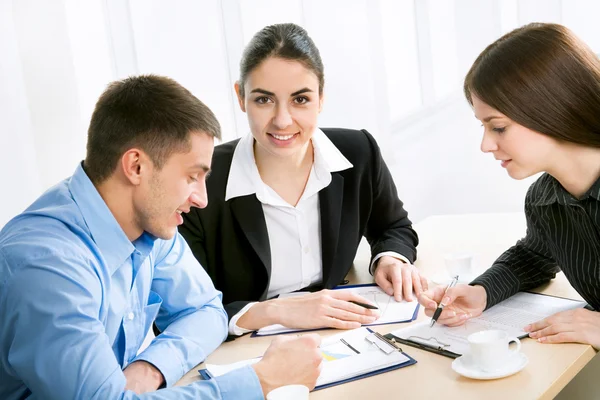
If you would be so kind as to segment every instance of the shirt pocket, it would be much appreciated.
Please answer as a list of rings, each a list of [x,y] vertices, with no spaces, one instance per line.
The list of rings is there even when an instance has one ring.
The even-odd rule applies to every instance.
[[[157,316],[161,306],[163,302],[163,300],[160,295],[153,291],[150,291],[148,300],[148,304],[144,307],[143,311],[144,321],[144,332],[148,332],[151,328],[153,323]]]
[[[163,301],[161,297],[154,292],[150,291],[147,305],[140,307],[137,301],[137,313],[132,311],[125,315],[123,321],[123,327],[125,335],[125,351],[124,355],[125,365],[132,361],[136,356],[143,352],[142,345],[159,311]],[[136,309],[133,304],[131,310]]]

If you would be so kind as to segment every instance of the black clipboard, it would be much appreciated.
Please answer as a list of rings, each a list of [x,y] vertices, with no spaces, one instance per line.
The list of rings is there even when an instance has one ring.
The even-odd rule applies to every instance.
[[[448,350],[445,350],[443,346],[429,345],[420,342],[416,342],[411,340],[400,338],[390,333],[383,336],[393,343],[399,343],[414,347],[437,354],[451,358],[456,359],[462,355]]]

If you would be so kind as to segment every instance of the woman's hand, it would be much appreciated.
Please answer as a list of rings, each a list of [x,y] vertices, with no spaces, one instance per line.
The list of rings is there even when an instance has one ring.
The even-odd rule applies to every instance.
[[[279,299],[275,305],[280,316],[279,323],[287,327],[296,328],[314,328],[329,327],[339,329],[353,329],[358,328],[363,324],[373,323],[379,316],[378,310],[371,310],[349,302],[354,301],[374,305],[370,301],[359,295],[347,291],[323,290],[318,292],[301,296]]]
[[[581,308],[564,311],[555,314],[542,320],[529,325],[524,328],[525,332],[529,332],[529,336],[536,339],[542,343],[566,343],[570,342],[590,344],[598,351],[600,348],[600,313]]]
[[[387,256],[383,256],[378,261],[374,276],[376,284],[389,295],[393,295],[396,301],[402,301],[403,297],[408,301],[413,301],[413,290],[417,299],[423,291],[428,289],[427,279],[419,274],[418,270],[414,265],[405,263],[393,257]]]
[[[456,326],[464,324],[470,318],[479,316],[486,307],[487,299],[487,294],[484,288],[478,285],[472,286],[460,284],[445,292],[446,286],[442,285],[437,286],[429,291],[423,292],[419,298],[419,302],[425,309],[425,315],[432,317],[439,303],[443,302],[445,306],[436,323],[438,323],[449,326]]]
[[[329,327],[339,329],[353,329],[358,328],[363,324],[373,323],[379,316],[377,310],[371,310],[349,302],[353,301],[374,305],[368,300],[363,297],[349,291],[327,290],[317,292],[304,295],[271,300],[259,303],[251,307],[237,322],[238,326],[247,329],[257,329],[274,324],[280,324],[289,328],[300,328],[305,329]]]

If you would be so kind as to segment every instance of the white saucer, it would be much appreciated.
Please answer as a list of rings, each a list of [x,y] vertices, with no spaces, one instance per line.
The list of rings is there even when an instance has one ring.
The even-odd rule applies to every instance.
[[[520,352],[511,357],[510,361],[504,366],[495,371],[489,372],[482,371],[478,368],[471,365],[470,364],[468,355],[464,355],[456,359],[452,363],[452,369],[459,374],[466,377],[474,379],[486,380],[503,378],[514,374],[522,370],[528,363],[528,358],[524,353]]]
[[[452,279],[449,274],[448,274],[444,272],[440,272],[435,274],[430,278],[433,283],[440,285],[446,285],[450,283]],[[467,284],[471,282],[476,276],[477,275],[461,275],[458,282],[461,283]]]

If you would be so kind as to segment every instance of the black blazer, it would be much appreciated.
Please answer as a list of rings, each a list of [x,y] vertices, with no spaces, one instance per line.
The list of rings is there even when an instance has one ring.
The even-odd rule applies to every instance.
[[[319,192],[322,250],[323,288],[333,288],[342,282],[352,266],[361,237],[365,236],[370,244],[372,257],[384,251],[393,251],[403,255],[412,263],[416,258],[417,236],[399,198],[390,173],[380,154],[380,150],[372,136],[365,130],[323,129],[324,133],[353,165],[350,169],[333,173],[330,185]],[[205,209],[193,208],[184,218],[184,224],[178,229],[190,246],[195,256],[211,277],[217,289],[223,291],[223,302],[230,319],[249,302],[266,299],[271,273],[271,258],[268,234],[262,206],[254,194],[235,198],[225,201],[225,193],[233,154],[239,139],[215,147],[212,163],[212,172],[207,181],[208,205]]]

